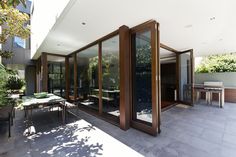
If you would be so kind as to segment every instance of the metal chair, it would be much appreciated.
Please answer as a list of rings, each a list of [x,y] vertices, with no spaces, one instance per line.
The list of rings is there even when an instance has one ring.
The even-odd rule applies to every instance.
[[[9,137],[11,137],[11,126],[13,125],[14,109],[14,104],[10,104],[10,105],[5,106],[0,109],[0,121],[3,122],[8,122],[8,129]]]

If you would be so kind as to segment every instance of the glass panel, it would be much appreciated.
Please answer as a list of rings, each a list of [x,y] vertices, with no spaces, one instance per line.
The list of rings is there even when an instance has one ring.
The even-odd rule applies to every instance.
[[[119,109],[120,95],[120,82],[119,61],[119,35],[114,37],[107,40],[102,43],[102,94],[103,112],[116,116],[120,115]]]
[[[152,71],[151,66],[152,68],[151,41],[151,31],[144,31],[146,32],[136,33],[133,37],[132,35],[133,41],[132,45],[133,43],[134,64],[133,73],[134,71],[133,78],[134,76],[133,85],[134,90],[133,93],[134,94],[133,101],[133,108],[134,118],[140,120],[147,122],[152,122]]]
[[[47,56],[48,66],[48,91],[49,93],[53,93],[60,96],[65,97],[65,57],[62,57],[49,55]]]
[[[25,50],[26,46],[26,39],[23,39],[19,37],[15,36],[14,39],[13,44],[15,48],[24,48]]]
[[[89,48],[85,50],[78,53],[77,56],[78,84],[78,97],[80,101],[80,104],[96,110],[98,110],[99,106],[99,93],[98,74],[98,45],[96,45],[94,46]]]
[[[161,107],[162,109],[170,106],[174,104],[177,98],[176,91],[176,82],[177,78],[176,69],[176,54],[167,50],[161,48],[160,51],[160,58],[161,82]]]
[[[179,97],[180,101],[186,102],[187,103],[191,103],[192,92],[191,87],[191,66],[190,62],[191,60],[190,53],[183,53],[185,54],[181,54],[179,58],[179,67],[180,71],[179,86]]]
[[[71,57],[69,59],[69,99],[71,100],[75,100],[74,97],[74,59],[75,58]]]

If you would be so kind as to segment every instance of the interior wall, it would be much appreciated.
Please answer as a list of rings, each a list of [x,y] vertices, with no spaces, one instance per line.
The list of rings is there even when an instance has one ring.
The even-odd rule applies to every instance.
[[[166,64],[161,64],[161,97],[162,101],[174,101],[175,97],[174,92],[176,88],[176,63],[168,63]]]

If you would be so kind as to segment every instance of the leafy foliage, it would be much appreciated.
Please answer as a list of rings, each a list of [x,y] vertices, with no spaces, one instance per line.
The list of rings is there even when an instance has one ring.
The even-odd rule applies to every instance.
[[[8,91],[11,90],[16,90],[23,89],[24,85],[25,85],[25,81],[23,79],[19,78],[17,71],[11,70],[12,69],[7,69],[2,65],[0,63],[0,109],[3,106],[7,105],[13,102],[12,101],[12,100],[8,98]]]
[[[147,44],[148,45],[145,45],[137,47],[136,56],[136,62],[137,66],[142,66],[147,65],[147,66],[149,65],[150,67],[151,59],[151,46]]]
[[[25,85],[25,81],[22,79],[17,75],[10,75],[8,78],[6,85],[7,88],[11,90],[19,90]]]
[[[7,75],[8,75],[7,72],[3,66],[1,64],[0,71],[0,107],[6,104],[7,100],[6,98],[7,96],[7,87],[6,89]]]
[[[14,53],[10,51],[6,51],[0,50],[0,56],[3,58],[10,59],[14,54]]]
[[[26,6],[26,0],[0,0],[0,4],[2,8],[5,8],[11,6],[15,7],[21,3],[21,5],[22,3],[25,8]]]
[[[236,54],[231,53],[231,54],[216,55],[212,55],[204,58],[203,59],[200,65],[197,67],[196,72],[199,73],[208,73],[225,72],[236,72]]]
[[[30,29],[27,23],[29,19],[29,17],[27,14],[23,13],[22,13],[18,10],[12,7],[6,7],[5,9],[1,8],[0,11],[0,26],[2,26],[2,32],[0,36],[0,43],[3,44],[4,44],[9,37],[13,37],[16,36],[20,37],[24,39],[28,38],[30,34]]]
[[[105,88],[114,90],[115,89],[119,89],[120,80],[119,71],[119,57],[115,51],[115,53],[111,52],[112,53],[103,54],[102,59],[102,65],[103,87]]]
[[[4,44],[10,36],[11,37],[17,36],[23,39],[25,39],[29,37],[30,33],[30,27],[28,26],[29,16],[25,13],[20,12],[20,11],[15,8],[19,3],[22,3],[26,8],[25,0],[1,0],[0,3],[0,26],[2,29],[2,31],[0,35],[0,44]],[[1,51],[0,49],[0,56],[4,58],[10,58],[12,57],[12,53],[8,51]]]

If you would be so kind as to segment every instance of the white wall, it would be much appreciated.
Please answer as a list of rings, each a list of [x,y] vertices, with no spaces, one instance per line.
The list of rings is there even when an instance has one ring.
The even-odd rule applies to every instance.
[[[31,58],[33,57],[37,50],[39,48],[46,36],[53,26],[70,0],[34,0],[32,6],[32,10],[33,12],[31,18],[31,33],[32,31],[31,38]]]
[[[231,87],[236,88],[236,72],[229,72],[227,73],[195,73],[195,83],[197,84],[201,84],[205,81],[222,81],[225,87]]]

